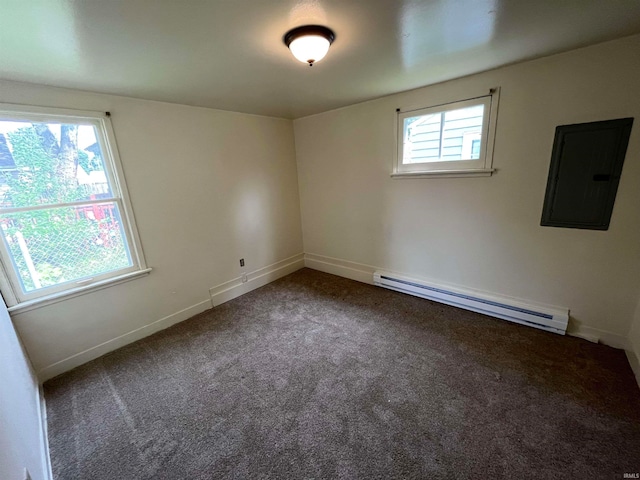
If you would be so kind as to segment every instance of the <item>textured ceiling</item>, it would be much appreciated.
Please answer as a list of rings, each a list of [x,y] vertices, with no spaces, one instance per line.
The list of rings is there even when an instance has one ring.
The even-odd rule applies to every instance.
[[[0,78],[250,113],[295,118],[533,58],[640,32],[640,0],[317,0],[102,0],[0,0]],[[336,39],[326,58],[311,68],[295,60],[282,42],[282,36],[289,28],[310,23],[321,23],[336,31]]]

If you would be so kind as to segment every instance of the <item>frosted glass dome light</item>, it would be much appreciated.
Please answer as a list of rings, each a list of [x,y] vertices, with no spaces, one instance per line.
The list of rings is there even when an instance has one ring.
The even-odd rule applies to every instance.
[[[334,32],[325,27],[316,25],[308,25],[306,26],[298,27],[288,32],[284,38],[284,43],[288,46],[295,58],[304,63],[308,63],[311,66],[325,57],[335,37]]]
[[[304,63],[309,63],[310,67],[314,63],[324,58],[329,49],[330,43],[327,39],[321,36],[313,35],[308,35],[293,40],[289,46],[290,49],[295,58]]]

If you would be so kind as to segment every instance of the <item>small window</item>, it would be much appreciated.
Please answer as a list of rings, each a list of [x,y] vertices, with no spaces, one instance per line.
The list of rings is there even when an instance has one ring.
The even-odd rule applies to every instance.
[[[4,298],[9,306],[40,300],[44,297],[60,296],[146,269],[129,205],[108,117],[103,113],[79,112],[0,105],[0,258],[2,265],[0,284]]]
[[[492,159],[499,89],[492,89],[489,95],[442,105],[414,110],[398,111],[398,142],[397,157],[393,176],[452,175],[490,175],[492,171]]]

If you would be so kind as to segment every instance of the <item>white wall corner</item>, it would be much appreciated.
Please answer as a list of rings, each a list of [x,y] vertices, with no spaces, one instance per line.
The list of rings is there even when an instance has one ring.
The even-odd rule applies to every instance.
[[[580,324],[575,319],[570,318],[567,334],[574,337],[581,338],[594,343],[600,343],[614,348],[628,350],[630,349],[630,343],[625,336]]]
[[[246,282],[242,282],[242,276],[210,288],[210,292],[211,302],[214,307],[261,287],[280,278],[304,267],[304,254],[300,253],[291,257],[246,274]]]
[[[52,466],[51,464],[48,437],[48,429],[46,405],[46,401],[42,384],[39,384],[38,389],[38,396],[39,414],[41,426],[41,441],[44,454],[42,461],[43,461],[43,470],[46,480],[53,480]]]
[[[46,413],[41,390],[30,359],[27,354],[21,338],[15,330],[4,303],[0,300],[0,381],[3,386],[0,390],[0,415],[3,421],[0,430],[0,478],[22,478],[26,470],[34,480],[52,480],[46,429]]]
[[[640,359],[637,353],[632,350],[626,350],[626,354],[631,368],[634,373],[638,385],[640,388]]]
[[[380,268],[349,261],[320,255],[308,253],[304,255],[304,265],[309,268],[327,273],[332,274],[357,281],[373,285],[373,273]]]

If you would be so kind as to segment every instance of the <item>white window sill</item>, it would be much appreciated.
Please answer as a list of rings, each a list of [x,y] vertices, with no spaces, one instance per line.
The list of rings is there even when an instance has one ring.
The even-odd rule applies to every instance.
[[[149,274],[152,270],[151,267],[137,271],[128,273],[122,275],[97,282],[87,285],[75,288],[23,302],[7,308],[10,313],[17,314],[40,308],[52,304],[105,288],[132,280]]]
[[[465,177],[482,177],[491,176],[495,169],[475,169],[457,170],[454,169],[450,170],[435,170],[425,171],[403,172],[395,172],[391,174],[391,178],[442,178]]]

